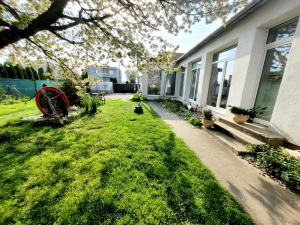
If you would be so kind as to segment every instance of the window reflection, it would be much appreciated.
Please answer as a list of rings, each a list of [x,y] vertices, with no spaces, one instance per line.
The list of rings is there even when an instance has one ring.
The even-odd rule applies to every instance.
[[[291,44],[284,45],[274,48],[267,51],[265,62],[262,74],[260,84],[257,95],[255,106],[266,106],[267,110],[263,114],[258,116],[258,118],[266,120],[270,120],[274,107],[280,86],[284,72],[287,60],[288,55],[290,50]]]
[[[185,73],[185,69],[183,68],[181,72],[180,85],[180,89],[179,96],[183,97],[183,91],[184,85]]]
[[[269,32],[267,42],[267,44],[292,37],[295,33],[298,21],[299,18],[297,17],[295,18],[290,20],[275,27],[270,29]]]
[[[160,95],[161,76],[161,71],[157,71],[150,73],[148,76],[148,94],[151,95]]]
[[[167,75],[166,86],[166,95],[174,95],[175,91],[175,87],[176,77],[175,73],[173,74],[169,74]]]

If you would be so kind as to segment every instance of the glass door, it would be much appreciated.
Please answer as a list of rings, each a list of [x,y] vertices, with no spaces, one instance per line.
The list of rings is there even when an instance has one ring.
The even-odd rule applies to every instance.
[[[212,70],[209,87],[207,100],[207,104],[214,107],[219,108],[226,108],[233,74],[234,64],[234,59],[236,52],[236,46],[234,46],[218,53],[213,56],[214,61],[212,65]]]
[[[270,121],[276,101],[279,90],[284,73],[287,61],[291,46],[292,39],[296,30],[297,25],[298,21],[298,17],[297,17],[270,29],[268,35],[266,46],[266,55],[259,86],[257,93],[255,104],[255,107],[261,106],[263,107],[267,107],[267,110],[262,114],[257,116],[258,118],[266,121]]]
[[[199,61],[192,64],[192,76],[190,89],[189,98],[195,101],[197,100],[197,96],[198,88],[199,78],[201,66],[201,61]]]

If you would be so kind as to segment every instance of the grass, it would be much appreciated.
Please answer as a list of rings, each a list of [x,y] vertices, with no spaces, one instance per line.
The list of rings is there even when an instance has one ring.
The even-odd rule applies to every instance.
[[[2,126],[6,124],[8,122],[13,120],[17,120],[21,118],[22,117],[24,117],[39,113],[39,111],[36,106],[34,100],[32,100],[26,103],[22,102],[19,102],[15,104],[8,105],[4,105],[0,104],[0,126]]]
[[[209,224],[213,225],[224,224],[254,224],[250,218],[228,192],[221,187],[207,168],[203,166],[192,151],[179,139],[172,133],[170,129],[152,110],[147,104],[143,103],[145,113],[141,115],[133,114],[134,102],[116,101],[111,100],[101,107],[102,112],[91,116],[85,116],[62,128],[34,127],[29,123],[10,122],[0,128],[0,224]],[[9,118],[17,119],[20,114],[14,114]]]

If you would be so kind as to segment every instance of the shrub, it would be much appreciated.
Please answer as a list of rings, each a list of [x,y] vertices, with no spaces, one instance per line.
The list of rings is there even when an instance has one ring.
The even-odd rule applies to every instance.
[[[196,117],[193,117],[189,118],[188,122],[192,124],[192,125],[196,127],[201,128],[203,124],[201,119]]]
[[[3,105],[9,105],[17,103],[19,103],[19,101],[13,96],[8,95],[4,95],[0,100],[0,104]]]
[[[213,117],[212,112],[212,111],[208,109],[209,110],[205,110],[203,111],[204,117],[204,119],[208,120],[212,120]]]
[[[40,79],[43,80],[45,80],[45,77],[43,68],[40,67],[38,70],[38,74]]]
[[[139,102],[143,100],[143,99],[139,92],[136,92],[131,99],[131,100],[135,102]]]
[[[117,79],[115,78],[110,78],[110,82],[115,83],[117,83]]]
[[[230,109],[231,113],[239,115],[249,115],[249,111],[246,109],[238,107],[232,106]]]
[[[180,103],[176,101],[166,100],[164,100],[163,103],[167,109],[171,110],[170,111],[175,113],[180,111]]]
[[[250,153],[255,157],[257,157],[257,155],[263,152],[265,152],[269,150],[270,148],[271,147],[267,144],[262,144],[256,145],[252,144],[254,145],[249,145],[247,146]]]
[[[255,107],[248,109],[248,114],[251,119],[253,119],[259,115],[263,114],[267,109],[267,107],[262,107],[258,106],[256,107]]]
[[[84,109],[84,113],[91,114],[95,114],[97,112],[97,108],[101,103],[100,99],[97,97],[91,97],[90,95],[86,95],[82,97],[81,102]]]
[[[294,157],[287,154],[283,151],[282,147],[271,147],[266,144],[261,145],[249,145],[248,149],[253,155],[257,159],[259,166],[263,168],[267,172],[271,175],[280,180],[289,188],[296,191],[300,193],[300,159]]]
[[[68,98],[69,102],[71,106],[74,105],[78,105],[80,104],[80,100],[78,94],[77,96],[77,91],[78,91],[74,84],[71,80],[67,79],[68,80],[65,80],[61,88],[61,90],[65,93]]]

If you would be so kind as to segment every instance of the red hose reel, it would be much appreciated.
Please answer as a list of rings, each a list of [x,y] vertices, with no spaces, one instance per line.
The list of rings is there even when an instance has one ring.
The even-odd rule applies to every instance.
[[[54,87],[50,87],[46,86],[38,90],[35,97],[36,104],[39,109],[46,117],[55,118],[60,118],[66,116],[70,110],[70,106],[69,101],[67,97],[64,93],[64,92]]]

